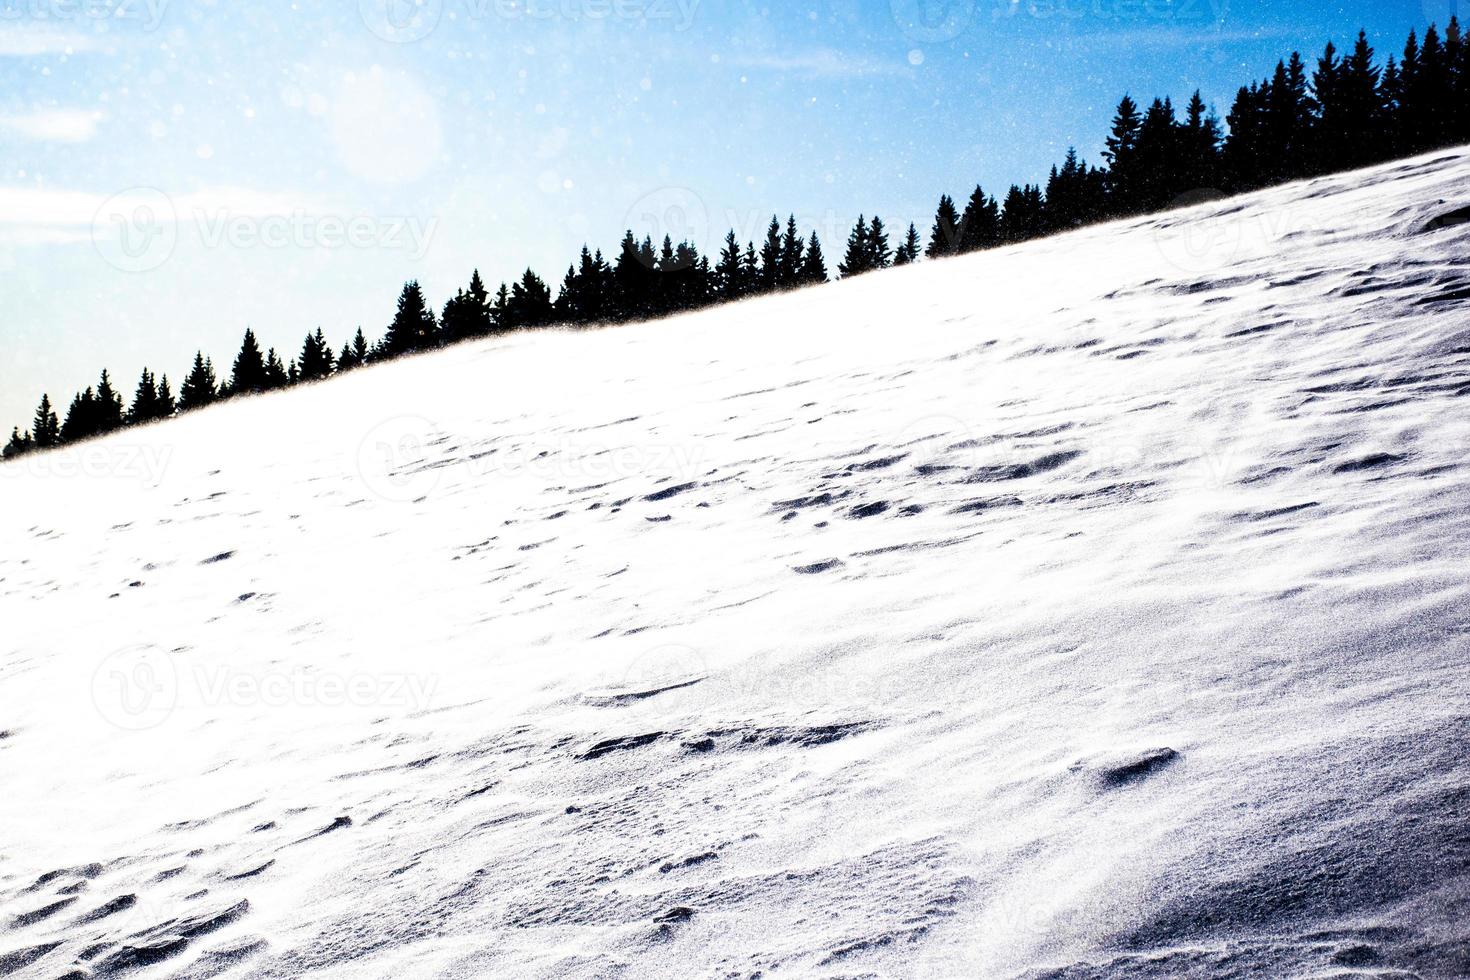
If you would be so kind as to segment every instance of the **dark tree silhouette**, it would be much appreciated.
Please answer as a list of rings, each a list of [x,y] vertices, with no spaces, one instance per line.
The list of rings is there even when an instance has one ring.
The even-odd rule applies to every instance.
[[[31,430],[31,441],[35,449],[45,449],[60,445],[60,423],[47,394],[43,394],[39,405],[34,415]]]
[[[994,198],[987,196],[981,187],[977,184],[968,202],[960,221],[958,252],[965,253],[995,247],[1001,241],[999,213],[999,208]]]
[[[398,300],[396,312],[380,345],[381,357],[390,358],[431,348],[437,343],[437,322],[418,282],[413,280],[405,283]]]
[[[893,265],[898,266],[911,264],[917,260],[920,253],[920,239],[915,225],[910,223],[904,240],[896,250],[894,256]]]
[[[228,395],[233,396],[260,392],[269,388],[265,359],[252,329],[246,328],[240,350],[236,356],[233,364],[231,378],[228,384]]]
[[[804,285],[815,285],[824,284],[829,281],[829,274],[823,250],[817,233],[813,231],[809,241],[801,272],[801,280]]]
[[[960,216],[951,197],[946,194],[941,196],[925,254],[932,259],[958,253],[960,238]]]
[[[191,370],[185,379],[179,393],[178,406],[179,411],[184,412],[195,410],[213,403],[220,397],[215,374],[211,361],[203,356],[201,351],[197,353]]]
[[[332,351],[325,338],[322,330],[319,326],[315,332],[307,334],[296,362],[298,381],[309,382],[324,379],[332,373],[334,360]]]

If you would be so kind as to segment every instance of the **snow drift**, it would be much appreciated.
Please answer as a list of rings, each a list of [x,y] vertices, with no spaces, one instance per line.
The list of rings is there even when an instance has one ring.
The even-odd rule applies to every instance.
[[[899,977],[1454,976],[1470,972],[1470,555],[1470,225],[1470,154],[1461,150],[647,325],[493,339],[0,466],[0,973],[21,976],[895,976]]]

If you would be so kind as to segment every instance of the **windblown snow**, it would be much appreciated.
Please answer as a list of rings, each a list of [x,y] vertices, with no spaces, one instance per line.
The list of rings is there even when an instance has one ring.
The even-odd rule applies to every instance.
[[[758,977],[1446,977],[1470,974],[1470,223],[1470,151],[1458,151],[645,325],[495,338],[0,466],[0,974],[22,977]]]

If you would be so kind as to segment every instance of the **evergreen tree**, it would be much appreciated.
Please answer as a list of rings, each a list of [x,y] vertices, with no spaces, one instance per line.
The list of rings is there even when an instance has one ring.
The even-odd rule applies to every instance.
[[[872,270],[868,226],[865,216],[860,216],[848,239],[846,253],[843,260],[839,265],[839,275],[843,278],[848,278],[868,272]]]
[[[509,289],[503,281],[499,287],[491,307],[492,320],[498,333],[510,330],[515,326],[511,323],[509,300]]]
[[[815,229],[810,237],[803,263],[801,275],[801,282],[805,285],[815,285],[824,284],[829,281],[829,274],[825,258],[820,241]]]
[[[744,265],[740,246],[733,229],[727,234],[715,272],[716,286],[720,299],[727,301],[737,300],[746,295],[747,287]]]
[[[1108,192],[1111,208],[1115,214],[1124,215],[1134,213],[1136,206],[1136,155],[1142,124],[1137,104],[1126,94],[1118,105],[1103,155],[1108,164]]]
[[[267,389],[268,383],[265,360],[252,329],[247,328],[243,338],[241,348],[234,361],[228,394],[232,396],[260,392]]]
[[[45,449],[54,447],[60,444],[60,423],[47,394],[43,394],[41,401],[33,417],[30,440],[33,447],[37,449]]]
[[[937,209],[935,221],[931,231],[930,240],[925,254],[932,259],[958,253],[960,238],[960,217],[950,196],[946,194],[941,196]]]
[[[799,233],[793,213],[788,218],[784,236],[781,243],[781,252],[779,270],[779,286],[783,289],[796,288],[800,283],[800,276],[804,261],[805,241]]]
[[[919,235],[915,226],[912,222],[909,226],[904,240],[895,252],[893,265],[900,266],[911,264],[917,261],[921,248]]]
[[[521,279],[512,285],[508,313],[510,321],[517,327],[538,327],[552,322],[554,318],[550,290],[546,283],[528,267]]]
[[[104,369],[101,373],[94,406],[96,432],[107,433],[123,427],[125,419],[123,398],[113,389],[108,372]]]
[[[630,229],[622,240],[618,257],[614,265],[613,275],[617,290],[617,301],[621,319],[634,319],[652,314],[654,302],[653,270],[655,264],[650,244],[646,251],[635,239]]]
[[[268,352],[265,365],[265,390],[274,390],[286,387],[291,383],[289,373],[285,365],[272,347]]]
[[[868,259],[868,267],[873,270],[888,268],[892,263],[892,251],[884,224],[876,214],[869,227],[867,243]]]
[[[201,352],[196,352],[194,363],[181,388],[178,401],[178,408],[181,413],[204,407],[216,401],[219,396],[218,384],[211,361],[203,356]]]
[[[434,314],[425,299],[422,289],[416,279],[405,283],[398,300],[395,315],[381,343],[382,353],[386,359],[428,349],[437,344],[437,324]]]
[[[760,252],[760,270],[757,289],[762,292],[770,292],[781,288],[782,280],[783,254],[781,225],[777,217],[773,215],[769,224],[765,241]]]
[[[74,395],[59,431],[59,441],[63,443],[72,443],[84,440],[98,434],[100,430],[98,401],[90,385],[84,392]]]
[[[330,376],[333,368],[333,353],[325,338],[322,330],[319,326],[314,333],[308,333],[304,339],[301,351],[296,363],[297,369],[297,380],[305,382],[317,381]]]
[[[133,400],[127,415],[127,423],[131,425],[144,424],[163,417],[160,412],[158,398],[158,388],[152,373],[145,367],[142,371]]]
[[[960,222],[958,252],[965,253],[994,247],[1000,242],[999,209],[994,199],[987,196],[978,184],[968,202]]]
[[[23,435],[19,432],[18,427],[13,427],[12,434],[8,443],[0,453],[0,459],[12,459],[29,452],[34,448],[31,435],[29,431]]]
[[[170,418],[176,413],[177,407],[166,373],[158,382],[155,401],[155,418],[160,419]]]
[[[370,350],[360,325],[352,341],[345,344],[342,351],[338,357],[337,367],[338,373],[352,370],[363,366],[368,361]]]

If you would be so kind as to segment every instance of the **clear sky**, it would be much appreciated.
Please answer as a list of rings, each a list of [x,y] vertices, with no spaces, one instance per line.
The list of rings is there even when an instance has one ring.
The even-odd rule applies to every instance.
[[[383,332],[404,279],[421,279],[436,307],[479,266],[491,287],[531,264],[554,286],[584,240],[611,253],[623,230],[692,237],[713,249],[729,227],[756,239],[774,210],[819,229],[831,259],[859,211],[927,230],[938,195],[1040,180],[1071,143],[1095,160],[1117,97],[1171,95],[1180,103],[1197,86],[1224,117],[1234,90],[1296,47],[1314,58],[1329,37],[1345,43],[1363,26],[1382,54],[1470,0],[1174,0],[317,0],[0,0],[0,424],[26,423],[43,389],[61,404],[106,366],[127,396],[145,364],[178,384],[197,347],[225,371],[246,325],[289,358],[307,331],[321,325],[336,348],[361,324],[371,339]]]

